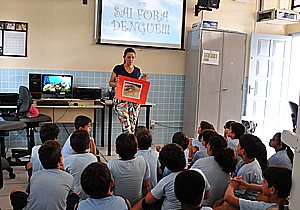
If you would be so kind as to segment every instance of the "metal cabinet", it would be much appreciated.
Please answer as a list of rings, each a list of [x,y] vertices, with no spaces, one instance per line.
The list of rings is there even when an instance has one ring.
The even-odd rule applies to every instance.
[[[247,34],[242,32],[237,32],[222,30],[196,29],[188,32],[186,67],[185,92],[183,124],[183,131],[190,137],[196,136],[198,127],[201,121],[205,120],[214,124],[218,132],[222,133],[224,123],[228,120],[233,120],[240,121],[242,115],[243,89],[245,68],[246,44]]]

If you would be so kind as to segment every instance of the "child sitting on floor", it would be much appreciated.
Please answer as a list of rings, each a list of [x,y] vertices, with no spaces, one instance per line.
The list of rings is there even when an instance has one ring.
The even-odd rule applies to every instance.
[[[152,189],[157,183],[157,176],[158,170],[161,175],[160,163],[158,160],[158,156],[156,152],[154,151],[149,150],[152,144],[152,137],[151,133],[147,130],[141,130],[143,131],[139,131],[137,135],[136,135],[138,143],[138,150],[135,156],[142,156],[148,162],[150,169],[150,177],[149,181],[150,185],[150,189]]]
[[[237,171],[236,176],[241,178],[245,181],[250,184],[259,184],[263,181],[262,172],[261,166],[256,158],[261,149],[261,142],[259,138],[253,135],[249,134],[245,134],[240,137],[239,141],[238,148],[237,147],[238,154],[243,160],[243,164],[241,168]],[[254,191],[242,189],[236,191],[239,197],[242,198],[251,200],[255,200],[258,193]]]
[[[75,183],[74,189],[79,195],[80,196],[80,200],[84,200],[88,197],[82,190],[80,183],[80,177],[82,172],[89,164],[93,162],[97,162],[97,157],[90,153],[85,152],[89,147],[89,145],[90,141],[88,132],[84,130],[76,130],[72,135],[70,139],[71,146],[74,151],[74,154],[67,157],[63,160],[64,165],[66,172],[70,173],[73,176],[74,180],[74,185]]]
[[[175,179],[174,189],[176,198],[180,201],[182,210],[212,210],[212,208],[199,206],[202,201],[203,198],[205,183],[204,179],[202,175],[196,171],[192,170],[187,170],[178,174]]]
[[[182,149],[179,145],[175,143],[171,143],[164,146],[160,153],[160,157],[161,163],[165,165],[172,173],[161,179],[153,189],[148,193],[146,197],[137,203],[133,208],[135,210],[142,210],[143,206],[152,204],[161,199],[165,194],[165,198],[163,201],[161,209],[166,210],[172,209],[181,208],[181,204],[175,195],[174,189],[174,185],[175,179],[178,174],[185,169],[186,163],[184,154]],[[205,188],[204,199],[209,198],[210,192],[210,185],[202,171],[198,169],[190,169],[196,171],[202,175],[205,181]]]
[[[119,196],[114,196],[111,192],[115,181],[111,178],[111,174],[106,164],[97,162],[92,163],[85,168],[81,175],[81,186],[85,193],[91,197],[79,202],[78,210],[84,210],[107,209],[111,209],[126,210],[130,209],[129,201]]]
[[[74,186],[74,181],[73,176],[64,171],[64,169],[62,161],[61,148],[60,144],[56,141],[52,140],[48,140],[41,146],[38,152],[39,154],[39,158],[44,168],[43,170],[40,170],[34,173],[33,174],[30,181],[30,193],[29,195],[25,192],[18,190],[13,190],[10,196],[12,206],[16,210],[23,209],[25,206],[25,209],[37,209],[50,210],[54,209],[59,210],[70,209],[74,209],[74,206],[79,202],[79,197],[77,193],[73,192]]]
[[[112,177],[114,180],[113,194],[121,196],[129,200],[132,206],[135,204],[144,196],[150,191],[149,179],[150,177],[150,170],[149,166],[147,162],[144,158],[139,156],[135,157],[137,150],[137,142],[136,138],[133,134],[123,133],[118,136],[116,140],[116,152],[120,157],[120,159],[113,159],[108,161],[108,167],[111,171]]]
[[[59,129],[57,125],[56,124],[48,123],[50,124],[45,124],[41,127],[40,132],[40,137],[42,144],[46,142],[48,140],[53,140],[57,141],[59,132]],[[39,146],[35,146],[32,148],[31,157],[29,164],[27,165],[27,169],[30,169],[32,166],[32,173],[43,169],[43,167],[40,161],[38,151],[41,146],[42,145],[37,145]]]
[[[234,178],[230,183],[225,194],[224,198],[216,202],[214,206],[214,210],[225,209],[236,209],[259,210],[263,210],[267,209],[272,206],[280,204],[285,205],[286,203],[286,199],[290,194],[292,183],[292,171],[286,167],[280,166],[273,166],[266,169],[263,174],[264,178],[262,185],[249,184],[243,180],[239,177]],[[234,194],[235,189],[244,189],[261,192],[265,196],[269,197],[269,203],[256,201],[246,200],[241,198],[237,198]]]
[[[78,130],[86,130],[90,135],[91,129],[91,124],[92,120],[88,117],[83,115],[80,115],[75,118],[75,129]],[[71,134],[66,141],[63,146],[62,151],[63,158],[65,158],[73,154],[74,152],[74,151],[71,146],[70,141]],[[93,137],[89,137],[90,141],[90,152],[96,156],[97,155],[97,151],[95,143]],[[101,157],[99,161],[101,162]]]

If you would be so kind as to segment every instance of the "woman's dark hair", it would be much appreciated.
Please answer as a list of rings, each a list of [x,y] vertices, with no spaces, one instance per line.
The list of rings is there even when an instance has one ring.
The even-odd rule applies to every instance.
[[[237,161],[237,157],[236,157],[233,149],[227,147],[227,142],[225,138],[221,135],[217,134],[210,137],[209,144],[212,151],[212,153],[216,162],[218,162],[218,163],[224,172],[227,173],[234,172],[236,168]]]
[[[258,137],[251,134],[245,134],[240,137],[239,141],[241,148],[245,150],[248,158],[256,158],[259,163],[262,170],[263,171],[268,167],[267,154],[266,147]]]
[[[283,142],[281,140],[281,133],[279,132],[275,134],[275,138],[277,139],[277,145],[282,145],[282,148],[279,150],[286,150],[288,156],[291,161],[292,165],[293,164],[293,160],[294,154],[293,152],[288,145],[287,145]]]
[[[132,48],[126,48],[124,52],[124,54],[125,58],[127,54],[133,52],[136,56],[136,51]],[[124,65],[126,63],[125,59],[124,61]]]

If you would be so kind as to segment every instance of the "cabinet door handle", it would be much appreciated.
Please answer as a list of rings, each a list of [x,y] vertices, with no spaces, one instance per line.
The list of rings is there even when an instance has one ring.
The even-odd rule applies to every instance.
[[[222,91],[229,91],[229,88],[223,88]]]

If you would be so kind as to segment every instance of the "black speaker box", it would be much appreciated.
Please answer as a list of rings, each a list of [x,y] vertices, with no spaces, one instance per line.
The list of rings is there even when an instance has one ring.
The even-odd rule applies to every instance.
[[[198,1],[197,5],[200,6],[206,7],[209,8],[213,8],[218,9],[219,7],[220,0],[198,0]]]
[[[89,100],[101,99],[101,95],[102,89],[98,88],[81,87],[77,87],[73,89],[73,98],[78,99],[91,99]]]
[[[40,99],[41,97],[42,83],[41,79],[42,75],[40,74],[30,73],[29,76],[29,90],[31,93],[33,99]]]

